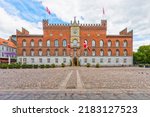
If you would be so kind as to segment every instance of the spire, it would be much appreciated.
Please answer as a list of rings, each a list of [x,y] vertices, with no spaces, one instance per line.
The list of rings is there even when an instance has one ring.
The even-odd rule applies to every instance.
[[[72,26],[78,26],[79,24],[79,20],[77,23],[76,19],[76,15],[74,18],[74,20]]]
[[[76,21],[76,15],[74,18],[74,24],[78,23]]]

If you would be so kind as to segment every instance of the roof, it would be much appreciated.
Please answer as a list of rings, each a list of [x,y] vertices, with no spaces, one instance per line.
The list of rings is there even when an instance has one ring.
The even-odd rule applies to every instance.
[[[4,45],[4,43],[7,43],[7,46],[11,47],[16,48],[16,45],[12,42],[11,41],[0,38],[0,45]]]

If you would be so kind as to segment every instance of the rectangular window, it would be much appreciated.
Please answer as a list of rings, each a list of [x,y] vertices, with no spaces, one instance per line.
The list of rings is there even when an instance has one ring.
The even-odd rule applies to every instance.
[[[34,58],[31,58],[31,63],[34,63]]]
[[[39,62],[42,63],[42,58],[39,58]]]
[[[58,58],[55,58],[55,63],[58,63]]]
[[[50,63],[50,58],[47,58],[47,63]]]
[[[108,58],[108,63],[111,63],[111,58]]]
[[[124,63],[127,63],[127,59],[124,59]]]
[[[103,58],[101,58],[100,61],[100,63],[103,63]]]
[[[95,63],[95,58],[92,58],[92,63]]]
[[[26,64],[27,63],[27,59],[25,58],[23,58],[23,64]]]
[[[19,62],[22,63],[22,58],[19,58]]]
[[[84,63],[87,63],[87,58],[85,58],[84,61]]]
[[[66,58],[63,58],[63,63],[66,63]]]
[[[119,58],[116,58],[116,63],[119,63]]]

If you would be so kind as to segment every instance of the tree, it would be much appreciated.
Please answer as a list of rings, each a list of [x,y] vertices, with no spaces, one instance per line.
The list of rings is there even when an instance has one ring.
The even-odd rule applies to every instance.
[[[145,45],[147,46],[140,46],[137,52],[134,52],[133,57],[134,64],[150,64],[150,45]]]

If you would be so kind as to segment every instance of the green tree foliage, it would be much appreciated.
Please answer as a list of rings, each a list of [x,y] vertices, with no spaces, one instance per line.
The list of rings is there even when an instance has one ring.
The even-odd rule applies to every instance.
[[[143,46],[139,47],[138,51],[136,52],[134,52],[133,56],[134,64],[150,64],[150,45],[145,45],[147,46]]]

